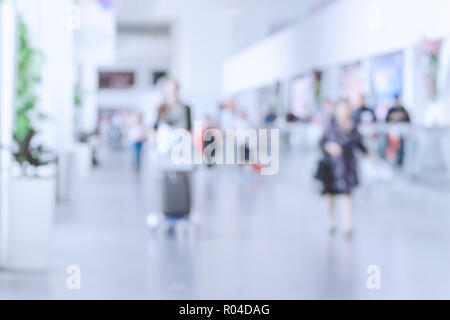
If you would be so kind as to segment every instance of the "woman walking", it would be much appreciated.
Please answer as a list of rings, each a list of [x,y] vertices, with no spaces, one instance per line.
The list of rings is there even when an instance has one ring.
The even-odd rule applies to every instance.
[[[341,196],[343,203],[342,213],[344,230],[347,236],[352,235],[353,223],[353,206],[352,191],[358,184],[358,176],[357,176],[355,151],[358,149],[367,155],[367,150],[362,142],[362,138],[355,125],[352,119],[352,111],[347,100],[340,100],[335,107],[334,117],[326,129],[320,143],[321,148],[324,156],[319,167],[318,178],[323,182],[323,189],[322,193],[326,196],[328,207],[328,220],[330,232],[334,232],[336,224],[334,215],[335,203],[336,196]]]

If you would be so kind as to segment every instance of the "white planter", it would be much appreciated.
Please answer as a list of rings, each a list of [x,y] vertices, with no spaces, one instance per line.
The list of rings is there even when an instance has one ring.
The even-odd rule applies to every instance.
[[[75,146],[75,159],[76,177],[81,181],[88,179],[91,170],[92,164],[92,150],[91,146],[87,143],[77,143]]]
[[[76,176],[75,163],[75,159],[74,152],[64,152],[59,155],[58,168],[57,191],[57,200],[60,202],[69,202],[75,199],[76,191]]]
[[[56,186],[55,178],[22,177],[20,178],[12,178],[10,188],[11,194],[10,208],[8,216],[8,232],[7,255],[6,265],[7,269],[15,271],[34,272],[42,272],[47,270],[49,265],[50,238],[54,219],[55,206]]]

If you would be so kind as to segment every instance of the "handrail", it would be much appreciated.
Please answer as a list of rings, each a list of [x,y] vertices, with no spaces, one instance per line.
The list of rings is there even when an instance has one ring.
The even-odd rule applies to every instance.
[[[367,134],[376,133],[390,133],[394,132],[400,134],[412,134],[416,133],[429,132],[443,132],[447,131],[450,132],[450,126],[439,126],[431,127],[423,125],[414,124],[408,123],[375,123],[371,124],[363,124],[359,126],[359,130],[363,135]],[[282,131],[291,131],[297,129],[320,128],[324,129],[326,127],[322,125],[314,123],[302,123],[286,123],[277,127]]]

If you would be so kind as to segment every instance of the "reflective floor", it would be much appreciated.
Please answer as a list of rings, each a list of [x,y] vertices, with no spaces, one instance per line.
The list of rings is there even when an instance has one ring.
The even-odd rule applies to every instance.
[[[313,157],[307,158],[298,153],[282,154],[281,173],[272,177],[262,177],[235,167],[224,167],[209,171],[201,167],[194,173],[194,215],[200,220],[198,233],[188,236],[170,237],[164,234],[152,234],[146,224],[147,213],[158,211],[157,171],[147,167],[139,178],[133,171],[128,152],[117,152],[104,155],[102,166],[94,171],[78,192],[77,201],[59,207],[52,245],[52,262],[49,274],[16,274],[0,271],[0,298],[65,299],[365,299],[450,298],[450,200],[448,187],[415,184],[408,180],[366,183],[356,193],[355,234],[348,240],[340,230],[332,236],[326,231],[324,203],[311,176],[315,165]],[[68,265],[79,265],[81,269],[81,290],[71,292],[66,286]],[[366,285],[367,269],[371,264],[381,267],[381,290],[369,290]]]

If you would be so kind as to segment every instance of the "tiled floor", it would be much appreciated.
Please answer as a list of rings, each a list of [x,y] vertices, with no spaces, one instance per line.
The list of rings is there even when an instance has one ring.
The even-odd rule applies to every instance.
[[[15,274],[0,271],[0,299],[26,298],[49,299],[310,299],[450,298],[450,198],[448,189],[427,187],[405,181],[364,184],[356,194],[356,232],[351,240],[338,231],[333,237],[326,232],[324,204],[311,177],[314,163],[302,155],[283,154],[280,173],[272,177],[261,177],[233,167],[224,167],[214,170],[198,169],[194,175],[194,212],[200,221],[199,233],[191,237],[170,238],[164,234],[151,234],[146,224],[146,214],[158,210],[157,172],[149,169],[139,178],[133,173],[127,153],[114,153],[104,159],[103,166],[93,172],[89,181],[84,183],[75,202],[59,207],[52,245],[52,265],[48,274]],[[66,288],[66,267],[78,264],[81,268],[81,291],[71,291]],[[378,265],[381,269],[382,290],[372,291],[366,287],[368,265]]]

